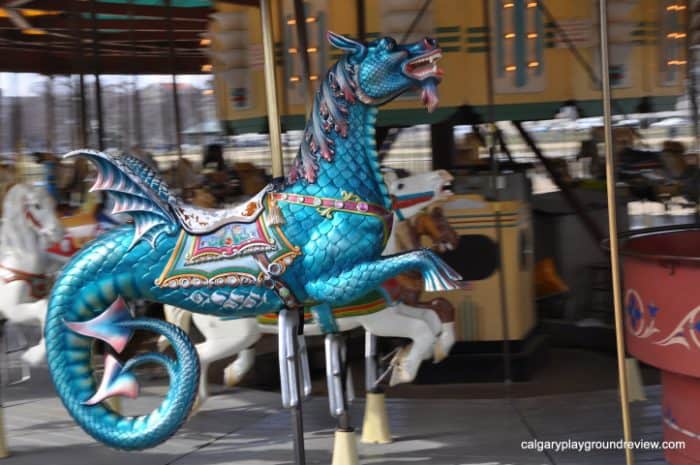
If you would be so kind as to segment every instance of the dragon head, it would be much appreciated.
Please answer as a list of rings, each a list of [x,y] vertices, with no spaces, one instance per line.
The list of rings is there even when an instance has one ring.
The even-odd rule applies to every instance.
[[[406,91],[417,88],[421,88],[421,100],[429,111],[433,111],[438,105],[437,86],[443,74],[436,62],[443,56],[435,38],[427,38],[415,43],[398,45],[394,39],[386,37],[364,44],[329,31],[328,39],[333,46],[346,52],[348,62],[355,67],[355,94],[365,104],[376,106],[386,103]]]

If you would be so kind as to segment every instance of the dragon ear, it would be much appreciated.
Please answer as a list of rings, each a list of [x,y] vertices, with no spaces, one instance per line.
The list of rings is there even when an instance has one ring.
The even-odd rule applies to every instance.
[[[327,38],[331,45],[336,48],[340,49],[347,52],[351,55],[359,57],[364,55],[366,48],[363,44],[331,31],[327,31]]]

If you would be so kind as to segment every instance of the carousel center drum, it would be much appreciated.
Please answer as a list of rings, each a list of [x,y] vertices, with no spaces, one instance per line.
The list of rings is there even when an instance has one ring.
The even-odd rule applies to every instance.
[[[700,465],[700,374],[700,275],[700,226],[688,227],[659,228],[635,233],[626,237],[622,242],[621,253],[623,257],[625,296],[625,321],[628,350],[637,358],[660,369],[662,373],[663,395],[662,412],[665,441],[684,441],[687,447],[683,450],[666,450],[666,458],[673,465]]]

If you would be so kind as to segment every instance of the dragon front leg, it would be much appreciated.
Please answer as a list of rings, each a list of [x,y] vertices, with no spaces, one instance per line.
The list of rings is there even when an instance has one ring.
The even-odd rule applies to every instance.
[[[385,256],[376,261],[362,263],[337,275],[315,280],[306,284],[305,288],[308,294],[312,299],[323,302],[330,302],[334,305],[341,305],[349,302],[382,285],[385,281],[402,273],[410,271],[419,271],[423,277],[425,290],[431,292],[453,290],[462,288],[466,285],[461,281],[462,277],[433,252],[428,249],[420,249],[389,256]]]

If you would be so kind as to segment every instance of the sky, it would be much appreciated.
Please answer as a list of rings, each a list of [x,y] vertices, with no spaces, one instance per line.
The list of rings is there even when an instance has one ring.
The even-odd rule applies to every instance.
[[[3,96],[7,97],[12,96],[26,96],[37,95],[39,91],[43,92],[43,83],[45,82],[46,76],[30,73],[0,73],[0,87]],[[213,77],[210,75],[182,75],[177,78],[178,82],[183,82],[192,84],[199,87],[205,87],[206,82]],[[150,84],[161,82],[171,82],[171,75],[144,75],[138,77],[138,83],[139,87],[144,87]],[[118,84],[125,79],[130,79],[132,76],[114,75],[102,75],[100,78],[102,85]],[[92,76],[87,76],[88,80],[92,80]]]

